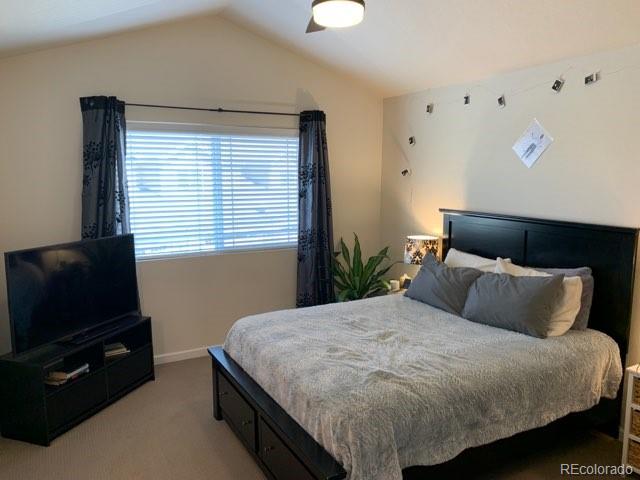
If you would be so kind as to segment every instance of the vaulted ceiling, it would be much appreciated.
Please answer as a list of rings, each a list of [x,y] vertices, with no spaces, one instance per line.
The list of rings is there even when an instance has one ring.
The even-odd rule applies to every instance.
[[[478,80],[498,73],[584,54],[640,43],[640,0],[367,0],[365,18],[362,24],[349,29],[325,31],[306,35],[304,31],[310,15],[310,0],[1,0],[0,5],[0,56],[7,56],[60,44],[196,15],[219,14],[284,46],[357,77],[386,97],[437,86]]]

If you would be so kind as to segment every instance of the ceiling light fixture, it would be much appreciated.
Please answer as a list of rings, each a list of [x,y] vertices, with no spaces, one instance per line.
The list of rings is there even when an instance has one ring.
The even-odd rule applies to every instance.
[[[314,0],[312,4],[313,20],[317,25],[330,28],[340,28],[353,26],[362,22],[364,16],[365,4],[364,0]]]

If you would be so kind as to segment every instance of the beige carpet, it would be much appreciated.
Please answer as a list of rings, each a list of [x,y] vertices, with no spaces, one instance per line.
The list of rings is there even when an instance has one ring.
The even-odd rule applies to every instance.
[[[168,479],[185,480],[207,479],[222,480],[240,479],[244,480],[265,479],[258,467],[224,423],[214,421],[211,414],[211,377],[209,359],[202,358],[156,367],[156,382],[148,383],[57,439],[47,448],[0,438],[0,480],[58,479],[63,480],[139,479],[160,480]],[[479,477],[497,479],[546,479],[559,477],[559,464],[564,462],[615,463],[620,461],[620,443],[592,432],[554,432],[550,438],[541,438],[538,434],[508,443],[514,454],[505,455],[504,443],[487,449],[475,449],[442,467],[425,472],[408,472],[408,478],[456,478],[463,472],[466,478]]]

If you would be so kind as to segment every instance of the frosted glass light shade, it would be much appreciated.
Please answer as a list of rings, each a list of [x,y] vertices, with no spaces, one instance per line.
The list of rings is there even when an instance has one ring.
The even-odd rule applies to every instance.
[[[364,16],[365,5],[363,0],[315,0],[312,5],[313,19],[316,24],[330,28],[340,28],[353,26],[361,22]]]
[[[404,259],[404,263],[409,264],[422,265],[423,260],[430,252],[438,258],[439,252],[439,238],[435,236],[425,235],[409,235],[405,244]]]

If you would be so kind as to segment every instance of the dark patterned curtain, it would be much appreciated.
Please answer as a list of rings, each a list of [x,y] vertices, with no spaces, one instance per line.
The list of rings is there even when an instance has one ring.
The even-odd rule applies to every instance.
[[[335,301],[334,283],[331,267],[333,259],[333,234],[330,181],[326,134],[325,114],[321,111],[304,111],[300,115],[299,158],[299,222],[297,284],[297,296],[296,303],[298,307],[310,306],[328,303]]]
[[[80,98],[83,123],[83,181],[82,204],[82,238],[97,238],[125,233],[129,233],[128,208],[126,173],[124,167],[126,142],[125,103],[114,97],[99,96]]]

